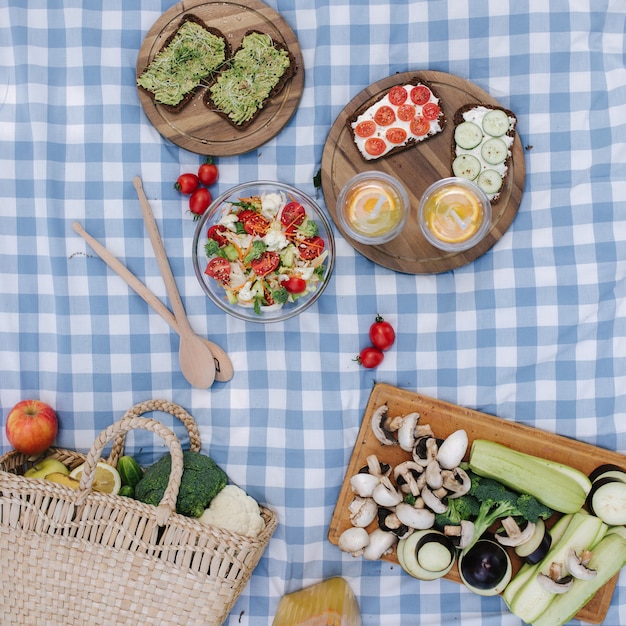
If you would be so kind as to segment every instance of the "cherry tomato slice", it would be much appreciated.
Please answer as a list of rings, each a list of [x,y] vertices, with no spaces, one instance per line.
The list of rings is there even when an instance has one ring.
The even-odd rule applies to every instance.
[[[198,172],[198,178],[204,185],[209,186],[213,184],[217,181],[219,175],[217,166],[210,160],[206,160],[208,161],[200,165]]]
[[[296,276],[291,276],[286,280],[281,282],[282,286],[284,286],[287,291],[294,294],[298,294],[304,292],[306,289],[306,282],[303,278]]]
[[[385,150],[387,146],[384,140],[376,137],[373,137],[366,140],[364,147],[366,152],[372,156],[378,156],[382,154]]]
[[[323,239],[319,236],[314,236],[316,237],[306,238],[301,240],[297,243],[297,247],[300,257],[305,260],[311,260],[318,257],[323,251],[325,245]]]
[[[362,349],[359,355],[355,360],[364,367],[369,369],[374,368],[381,364],[384,359],[384,355],[382,351],[375,347],[369,346],[363,349]]]
[[[186,195],[190,195],[198,188],[199,184],[199,179],[195,174],[191,173],[184,173],[179,176],[175,184],[174,183],[174,188]]]
[[[394,110],[390,107],[386,105],[382,105],[375,113],[374,116],[374,120],[378,125],[383,126],[389,126],[395,121],[396,117]]]
[[[205,270],[205,273],[209,276],[225,284],[228,284],[230,279],[230,264],[228,260],[222,257],[215,257],[209,261]]]
[[[417,105],[422,105],[426,104],[429,100],[431,96],[431,92],[426,86],[422,85],[418,85],[413,87],[410,93],[410,98],[413,103]]]
[[[439,117],[440,113],[440,108],[437,104],[429,102],[423,106],[422,110],[422,114],[425,119],[430,120],[435,120]]]
[[[383,351],[390,349],[395,340],[395,332],[391,324],[384,320],[383,316],[377,315],[369,330],[369,337],[374,347],[375,347]]]
[[[221,233],[227,232],[226,227],[220,224],[213,224],[208,230],[207,237],[216,241],[220,247],[228,243],[228,239],[223,235]]]
[[[243,224],[244,229],[248,234],[261,236],[265,235],[269,227],[269,223],[262,215],[251,210],[244,210],[239,213],[238,216],[239,221]]]
[[[282,224],[285,226],[298,225],[302,224],[306,216],[306,210],[298,201],[292,201],[285,205],[282,210],[280,219]]]
[[[427,134],[430,130],[430,122],[419,116],[412,120],[410,125],[410,129],[413,134],[417,136],[423,136]]]
[[[371,120],[366,120],[359,123],[355,128],[355,134],[360,137],[363,138],[369,137],[373,135],[376,129],[376,123]]]
[[[411,121],[415,117],[416,113],[416,107],[411,104],[404,104],[399,106],[397,112],[397,116],[399,120],[407,122]]]
[[[278,266],[280,262],[280,255],[276,252],[270,251],[266,251],[261,254],[261,256],[251,261],[251,267],[257,276],[261,277],[275,270]]]
[[[407,100],[408,96],[408,92],[404,87],[400,85],[396,85],[389,90],[388,96],[390,103],[396,106],[403,104]]]
[[[407,137],[407,133],[404,129],[396,127],[386,130],[386,138],[390,143],[398,145],[404,143]]]

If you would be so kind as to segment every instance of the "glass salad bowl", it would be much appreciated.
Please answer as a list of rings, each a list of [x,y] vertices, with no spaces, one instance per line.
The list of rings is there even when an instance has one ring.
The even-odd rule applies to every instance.
[[[293,187],[279,182],[256,181],[241,184],[230,189],[215,199],[198,221],[193,240],[193,265],[196,276],[203,290],[215,305],[236,318],[257,323],[279,322],[295,316],[308,308],[321,296],[329,281],[334,267],[335,245],[330,223],[318,205],[304,193]]]

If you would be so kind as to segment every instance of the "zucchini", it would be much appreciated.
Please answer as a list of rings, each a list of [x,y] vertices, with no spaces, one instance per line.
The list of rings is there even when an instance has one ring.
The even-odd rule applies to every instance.
[[[452,164],[452,169],[455,176],[473,181],[479,174],[481,170],[481,165],[479,160],[474,156],[470,154],[461,154],[455,158]]]
[[[466,121],[460,123],[456,128],[454,134],[454,141],[459,147],[466,150],[470,150],[478,146],[481,142],[483,138],[483,134],[481,129],[476,123]]]
[[[599,518],[589,515],[574,514],[566,530],[561,538],[538,565],[534,576],[531,576],[512,598],[509,605],[511,612],[527,623],[532,623],[542,615],[556,596],[545,588],[539,580],[539,575],[549,575],[552,563],[565,563],[566,555],[571,548],[578,554],[596,544],[598,540],[606,533],[607,527]]]
[[[503,183],[503,178],[495,169],[486,169],[480,173],[476,182],[479,187],[488,195],[497,194],[500,190]]]
[[[585,492],[588,494],[592,485],[591,480],[582,472],[572,467],[565,464],[539,457],[534,457],[539,463],[544,465],[548,470],[561,472],[569,476],[578,482]]]
[[[570,472],[565,471],[561,464],[550,465],[534,456],[513,450],[501,444],[477,438],[472,444],[470,452],[469,467],[476,474],[494,479],[515,491],[532,495],[548,507],[563,513],[575,513],[584,506],[587,495],[580,482],[572,477]]]
[[[608,533],[594,548],[593,553],[588,566],[597,572],[595,577],[589,580],[576,579],[571,589],[565,594],[555,597],[544,612],[533,622],[533,626],[561,626],[574,617],[587,603],[603,585],[619,572],[621,568],[626,562],[626,538],[617,533]]]
[[[484,117],[482,123],[482,127],[485,133],[498,138],[508,132],[510,125],[508,116],[502,109],[495,109],[488,112]]]
[[[508,155],[508,149],[505,143],[500,139],[495,137],[489,139],[484,142],[481,148],[481,156],[488,164],[495,165],[499,164],[505,161]]]

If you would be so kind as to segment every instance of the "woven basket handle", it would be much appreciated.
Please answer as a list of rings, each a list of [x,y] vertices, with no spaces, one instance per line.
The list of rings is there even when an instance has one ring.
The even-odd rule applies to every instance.
[[[179,419],[185,426],[189,435],[190,441],[190,450],[194,452],[200,452],[201,448],[201,442],[200,435],[196,421],[185,409],[176,404],[166,400],[149,400],[137,404],[127,411],[124,415],[122,419],[128,417],[138,417],[145,413],[153,411],[158,411],[171,414]],[[111,452],[107,462],[117,468],[118,459],[124,454],[124,449],[126,432],[116,435]]]
[[[98,436],[86,456],[77,496],[76,502],[79,506],[91,491],[97,464],[101,457],[103,449],[112,438],[125,435],[128,431],[138,429],[148,430],[158,435],[165,441],[169,448],[172,460],[169,480],[163,496],[157,508],[156,515],[156,521],[159,526],[164,526],[171,514],[175,512],[178,493],[183,472],[183,453],[179,440],[171,430],[158,421],[150,418],[126,416],[119,421],[111,425]]]

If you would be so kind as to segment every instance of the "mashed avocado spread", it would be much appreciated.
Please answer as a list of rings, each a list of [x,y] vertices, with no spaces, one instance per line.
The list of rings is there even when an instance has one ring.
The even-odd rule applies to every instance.
[[[211,98],[216,107],[228,116],[234,124],[242,124],[252,118],[257,111],[262,108],[264,102],[289,67],[291,62],[287,51],[275,47],[270,36],[262,33],[250,33],[244,37],[240,48],[233,57],[231,66],[220,74],[217,80],[210,88]]]
[[[175,106],[180,103],[187,94],[197,87],[202,80],[217,69],[226,59],[226,45],[223,39],[211,33],[195,22],[187,21],[178,30],[175,36],[168,46],[160,51],[137,80],[137,84],[154,94],[155,100],[160,103]]]

